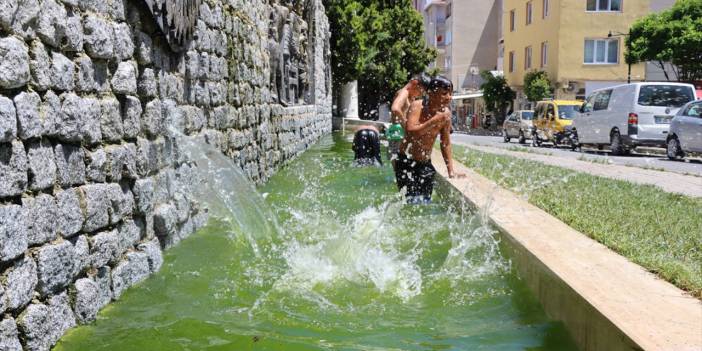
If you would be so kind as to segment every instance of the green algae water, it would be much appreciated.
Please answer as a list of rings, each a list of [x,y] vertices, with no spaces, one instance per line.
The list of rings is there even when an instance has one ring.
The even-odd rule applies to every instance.
[[[442,185],[435,190],[433,205],[405,206],[395,187],[391,167],[353,168],[349,135],[330,135],[282,169],[257,193],[227,188],[218,189],[257,202],[267,208],[252,210],[249,204],[230,205],[230,215],[213,216],[207,226],[165,253],[165,263],[158,273],[124,293],[120,300],[102,310],[95,323],[71,330],[55,348],[61,350],[576,350],[563,325],[548,320],[502,253],[495,232]],[[254,233],[259,226],[264,226],[267,234]],[[259,222],[246,226],[246,218]]]

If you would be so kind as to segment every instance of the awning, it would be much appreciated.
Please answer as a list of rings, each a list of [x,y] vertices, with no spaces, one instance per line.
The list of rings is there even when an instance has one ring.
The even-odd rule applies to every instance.
[[[454,95],[452,98],[452,100],[460,100],[467,99],[478,98],[483,96],[483,93],[481,92],[479,93],[468,94],[458,95]]]

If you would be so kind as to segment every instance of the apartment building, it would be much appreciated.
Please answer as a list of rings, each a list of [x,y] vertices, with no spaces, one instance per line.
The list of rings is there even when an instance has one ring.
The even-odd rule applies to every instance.
[[[626,82],[629,78],[633,81],[646,80],[647,68],[645,64],[632,65],[630,70],[624,59],[625,37],[634,21],[654,11],[659,11],[671,7],[675,0],[504,0],[502,28],[504,53],[503,68],[507,82],[518,92],[517,107],[524,108],[529,106],[523,93],[524,73],[534,70],[546,71],[555,87],[554,99],[583,99],[591,90]]]
[[[480,70],[495,70],[497,62],[499,31],[502,14],[502,0],[413,0],[414,7],[423,15],[426,41],[428,45],[437,49],[438,55],[434,63],[430,67],[438,67],[441,73],[453,81],[456,92],[473,91],[478,89],[481,82],[479,75]]]

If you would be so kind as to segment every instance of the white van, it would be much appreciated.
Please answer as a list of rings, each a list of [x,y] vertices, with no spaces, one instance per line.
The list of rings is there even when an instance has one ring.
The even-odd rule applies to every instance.
[[[693,85],[680,83],[662,82],[644,82],[628,84],[596,90],[587,98],[573,124],[573,135],[575,139],[575,145],[581,145],[609,146],[614,155],[621,155],[639,146],[665,147],[669,126],[673,117],[681,106],[695,99],[695,90]]]

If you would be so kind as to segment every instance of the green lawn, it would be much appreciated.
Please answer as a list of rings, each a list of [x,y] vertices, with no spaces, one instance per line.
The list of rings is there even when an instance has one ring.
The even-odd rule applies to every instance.
[[[653,186],[641,185],[600,177],[512,157],[481,152],[454,145],[454,159],[507,188],[526,197],[528,201],[563,221],[575,229],[587,235],[697,297],[702,299],[702,199],[668,193]]]

